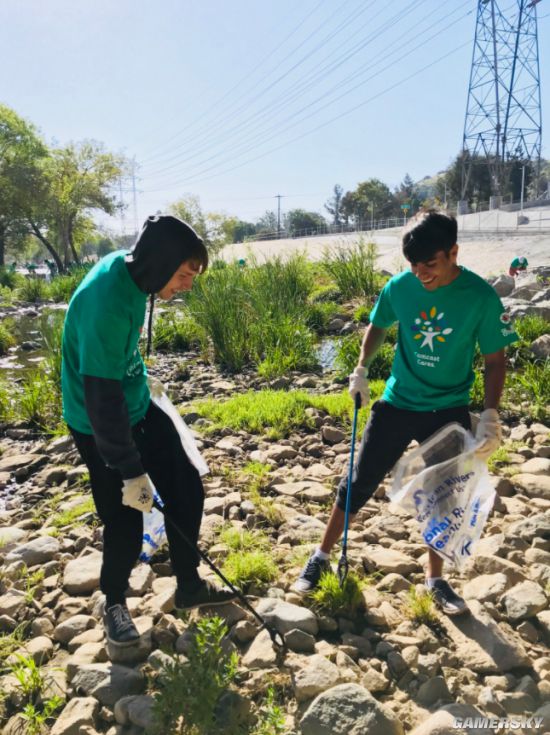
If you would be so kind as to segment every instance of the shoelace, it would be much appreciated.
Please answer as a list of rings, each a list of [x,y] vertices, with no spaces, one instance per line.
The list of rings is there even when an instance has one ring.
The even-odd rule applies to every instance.
[[[109,608],[113,618],[116,626],[120,629],[121,632],[133,626],[132,620],[127,607],[119,604],[116,604]]]
[[[458,595],[454,592],[448,582],[444,580],[438,584],[437,588],[447,601],[453,603],[460,599]]]
[[[305,571],[303,577],[313,573],[317,571],[317,567],[322,565],[323,560],[313,557],[308,560]]]

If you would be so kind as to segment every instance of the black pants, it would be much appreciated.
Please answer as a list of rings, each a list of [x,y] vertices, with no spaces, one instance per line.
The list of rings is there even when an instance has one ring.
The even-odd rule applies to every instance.
[[[122,504],[122,480],[119,472],[108,467],[100,456],[93,436],[70,429],[81,457],[89,469],[93,497],[97,512],[104,525],[103,552],[100,586],[110,604],[124,599],[130,575],[141,551],[143,530],[143,517],[141,512]],[[193,544],[198,541],[204,501],[204,492],[200,475],[183,450],[180,438],[169,417],[151,402],[145,417],[132,428],[132,433],[144,467],[163,502],[166,510]],[[167,523],[166,529],[172,566],[179,585],[184,588],[197,582],[199,557]]]
[[[397,408],[384,401],[378,401],[373,404],[368,422],[365,428],[352,475],[350,513],[355,514],[372,496],[380,483],[400,458],[411,441],[415,440],[421,443],[444,426],[452,422],[457,422],[466,429],[470,429],[470,418],[467,406],[424,412],[418,412]],[[348,477],[346,475],[338,485],[337,506],[345,512]]]

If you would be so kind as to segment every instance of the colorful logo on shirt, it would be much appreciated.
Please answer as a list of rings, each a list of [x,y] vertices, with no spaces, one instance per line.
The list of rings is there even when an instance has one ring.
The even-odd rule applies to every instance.
[[[510,335],[514,333],[514,327],[512,323],[512,320],[510,316],[507,312],[502,312],[499,317],[500,321],[505,327],[501,329],[501,333],[504,337]]]
[[[446,326],[443,312],[438,313],[435,306],[428,311],[420,311],[420,317],[416,318],[411,326],[411,330],[416,333],[413,338],[416,340],[423,340],[419,347],[421,348],[428,346],[433,353],[434,349],[434,341],[443,343],[447,341],[446,337],[452,333],[453,329]]]

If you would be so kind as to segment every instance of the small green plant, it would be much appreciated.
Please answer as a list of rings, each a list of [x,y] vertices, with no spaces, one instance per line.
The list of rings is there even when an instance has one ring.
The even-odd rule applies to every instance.
[[[34,303],[46,300],[49,296],[48,284],[40,278],[36,277],[26,277],[17,290],[17,295],[20,301]]]
[[[35,597],[37,591],[39,590],[44,579],[45,573],[43,569],[39,569],[33,572],[29,572],[25,564],[24,570],[21,575],[21,579],[23,580],[25,589],[25,600],[27,604],[31,604]]]
[[[80,518],[84,515],[95,512],[95,505],[93,500],[91,497],[86,499],[80,504],[67,510],[55,515],[52,521],[52,525],[57,528],[61,528],[65,526],[73,525],[78,522]]]
[[[11,321],[5,320],[0,322],[0,355],[5,355],[8,351],[8,349],[16,344],[16,341],[12,331],[12,325]]]
[[[337,314],[341,312],[341,308],[337,303],[330,301],[325,301],[321,302],[314,302],[307,305],[306,326],[317,332],[321,332],[324,331],[330,322]]]
[[[488,458],[487,464],[489,471],[494,474],[498,472],[498,471],[501,466],[510,462],[510,457],[508,451],[505,447],[500,447]]]
[[[13,405],[12,401],[13,395],[13,390],[10,388],[5,380],[0,379],[0,421],[8,421],[12,418],[13,412]]]
[[[270,547],[270,541],[266,535],[258,531],[240,530],[232,526],[227,526],[220,531],[220,540],[230,551],[237,552],[244,552],[256,550],[260,550],[267,551]]]
[[[62,410],[58,376],[51,374],[42,367],[28,372],[22,383],[22,391],[17,400],[18,413],[22,419],[48,433],[53,433],[57,431],[62,422],[61,415]]]
[[[48,720],[51,720],[59,709],[63,706],[64,700],[60,697],[55,695],[43,702],[38,706],[32,703],[27,703],[23,709],[22,716],[27,722],[27,729],[26,731],[28,735],[41,735],[47,731]]]
[[[485,395],[484,382],[484,378],[482,372],[478,369],[474,369],[474,380],[470,392],[470,406],[475,410],[482,410],[484,406]]]
[[[29,625],[28,621],[18,625],[13,632],[0,634],[0,673],[5,673],[9,667],[6,663],[8,657],[21,647],[24,641]]]
[[[309,596],[312,607],[318,611],[332,616],[339,613],[353,615],[365,605],[361,590],[361,582],[353,572],[349,573],[342,588],[336,574],[332,572],[326,572],[321,575],[319,584]]]
[[[91,265],[85,265],[76,267],[69,273],[58,275],[53,278],[49,285],[49,294],[53,301],[57,303],[67,303],[82,280],[91,267]]]
[[[353,316],[354,321],[364,324],[368,324],[370,319],[370,313],[371,309],[367,306],[361,303],[354,311]]]
[[[259,709],[259,715],[251,735],[283,735],[288,732],[285,723],[285,715],[280,705],[276,702],[275,695],[275,691],[273,687],[269,687],[267,691],[266,697]]]
[[[154,732],[158,735],[211,735],[224,733],[223,724],[215,721],[215,707],[221,695],[234,680],[237,672],[238,657],[235,652],[229,653],[224,646],[224,639],[227,633],[227,627],[220,617],[206,617],[198,621],[189,652],[186,659],[175,657],[163,666],[156,680],[158,690],[154,696],[153,714]]]
[[[153,343],[155,350],[164,351],[181,351],[188,350],[190,347],[199,345],[206,341],[206,336],[191,315],[187,312],[179,312],[169,311],[160,315],[154,322],[153,337]]]
[[[31,701],[35,701],[42,692],[46,684],[46,678],[43,670],[34,660],[32,656],[25,656],[16,652],[14,655],[16,660],[11,666],[11,672],[18,682],[18,687],[25,698]]]
[[[437,622],[437,617],[433,595],[429,590],[418,592],[415,586],[409,588],[407,599],[404,605],[404,613],[407,618],[419,624],[432,624]]]
[[[336,354],[335,363],[335,367],[338,375],[342,378],[346,377],[356,368],[358,361],[361,347],[362,337],[357,334],[352,334],[345,337],[341,340]],[[390,375],[395,353],[392,345],[387,342],[381,345],[369,367],[369,379],[379,379],[386,380]]]
[[[514,374],[511,382],[510,393],[515,400],[522,400],[524,395],[529,404],[529,412],[532,417],[543,422],[545,422],[550,412],[550,360],[548,357],[543,363],[527,363],[521,372]]]
[[[229,580],[235,585],[245,590],[253,584],[257,586],[263,586],[271,582],[277,578],[279,572],[271,553],[258,549],[247,551],[235,551],[228,554],[225,560],[222,571]]]

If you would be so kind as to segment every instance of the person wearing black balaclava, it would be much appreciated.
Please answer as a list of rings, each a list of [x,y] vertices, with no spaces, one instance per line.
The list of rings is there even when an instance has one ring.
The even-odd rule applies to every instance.
[[[153,488],[159,493],[167,512],[195,545],[198,541],[205,494],[199,473],[187,456],[171,419],[150,400],[146,369],[137,345],[145,319],[147,296],[150,296],[147,349],[150,350],[154,297],[167,300],[179,292],[191,290],[195,277],[204,272],[208,265],[208,254],[203,242],[190,225],[171,215],[148,217],[131,252],[121,251],[111,253],[99,261],[83,280],[70,301],[64,325],[62,353],[63,414],[81,456],[88,468],[95,506],[104,527],[100,587],[106,598],[104,622],[109,642],[122,646],[134,644],[140,636],[126,607],[125,594],[131,573],[141,550],[143,530],[143,513],[152,510]],[[166,530],[172,567],[177,580],[176,608],[184,609],[227,602],[235,596],[227,589],[218,587],[200,578],[197,570],[199,558],[168,525]]]

